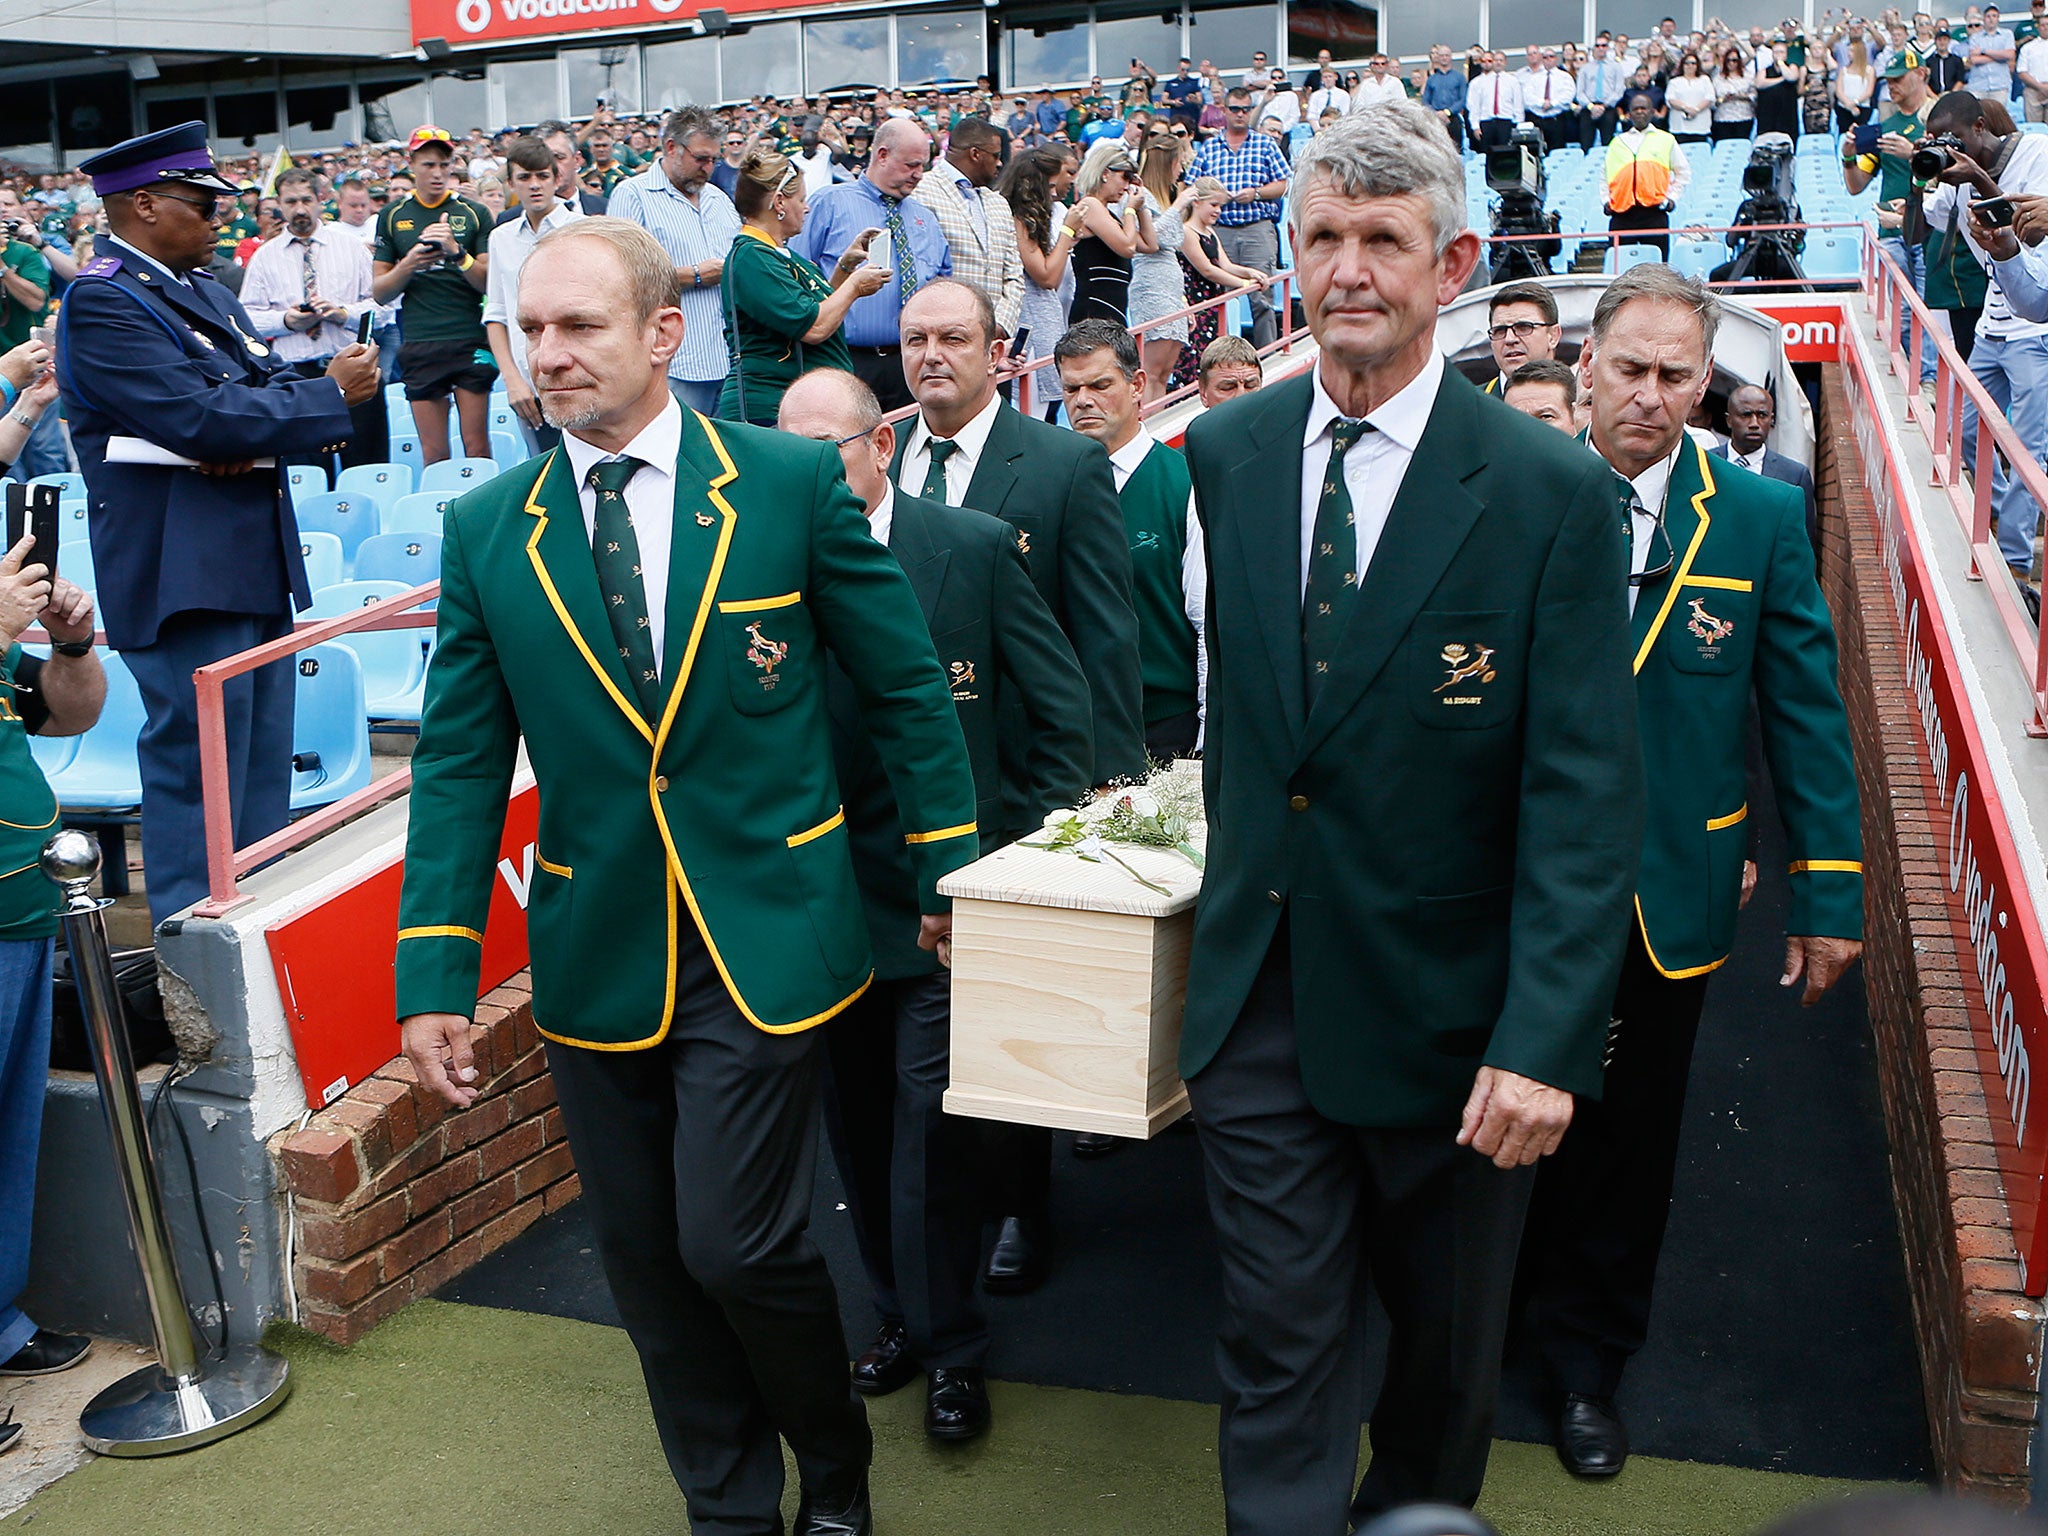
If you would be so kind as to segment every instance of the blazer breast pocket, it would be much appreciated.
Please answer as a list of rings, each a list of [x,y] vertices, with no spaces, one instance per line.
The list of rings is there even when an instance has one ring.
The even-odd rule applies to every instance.
[[[993,683],[992,665],[986,654],[986,632],[981,626],[967,625],[933,635],[934,646],[956,705],[977,703],[988,694]]]
[[[1525,686],[1522,625],[1515,610],[1424,612],[1416,617],[1403,644],[1399,680],[1411,711],[1418,721],[1431,728],[1459,730],[1487,729],[1507,724],[1517,716]]]
[[[1747,668],[1754,653],[1757,596],[1750,582],[1724,578],[1728,585],[1698,586],[1688,583],[1680,586],[1666,620],[1660,646],[1671,665],[1680,672],[1705,675],[1729,675]]]
[[[724,655],[733,705],[740,714],[762,716],[778,712],[809,691],[819,662],[815,629],[798,592],[763,599],[719,601],[715,632]]]

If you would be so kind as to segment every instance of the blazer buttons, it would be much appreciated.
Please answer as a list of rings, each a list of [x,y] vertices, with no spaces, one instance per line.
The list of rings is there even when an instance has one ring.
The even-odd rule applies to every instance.
[[[653,782],[654,788],[657,793],[666,793],[669,788],[669,782],[665,776],[657,776]]]
[[[1269,890],[1266,894],[1268,900],[1272,903],[1278,905],[1283,903],[1283,896],[1276,890]]]
[[[1304,812],[1309,808],[1310,802],[1307,796],[1297,794],[1291,797],[1289,801],[1290,809],[1296,812]]]

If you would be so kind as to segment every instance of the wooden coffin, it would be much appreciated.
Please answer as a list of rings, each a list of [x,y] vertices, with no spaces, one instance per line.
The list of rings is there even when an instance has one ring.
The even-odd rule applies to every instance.
[[[939,888],[953,898],[951,1076],[944,1102],[948,1111],[966,1116],[1147,1139],[1186,1112],[1189,1101],[1176,1067],[1199,869],[1174,850],[1114,845],[1113,853],[1170,894],[1150,890],[1114,861],[1089,862],[1072,853],[1033,849],[1020,842],[947,876]]]

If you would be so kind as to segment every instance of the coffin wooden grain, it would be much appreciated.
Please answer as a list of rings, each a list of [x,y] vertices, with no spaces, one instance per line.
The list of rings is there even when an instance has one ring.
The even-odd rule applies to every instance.
[[[1116,847],[1115,854],[1171,894],[1149,890],[1116,864],[1014,844],[952,874],[939,887],[953,898],[951,1074],[945,1109],[964,1116],[1145,1139],[1187,1112],[1188,1098],[1176,1066],[1199,870],[1173,850]]]

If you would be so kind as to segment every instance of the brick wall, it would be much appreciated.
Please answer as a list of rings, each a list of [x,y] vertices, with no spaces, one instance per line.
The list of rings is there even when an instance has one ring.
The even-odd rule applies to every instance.
[[[528,980],[524,972],[479,1001],[474,1048],[482,1085],[474,1105],[459,1113],[422,1086],[402,1056],[311,1118],[303,1128],[274,1137],[271,1148],[293,1197],[298,1230],[293,1276],[304,1325],[343,1344],[352,1342],[411,1300],[443,1285],[580,1193],[531,1010]]]
[[[1891,1152],[1891,1170],[1936,1466],[1949,1486],[2017,1507],[2029,1497],[2028,1448],[2039,1404],[2036,1382],[2043,1307],[2023,1294],[1964,979],[1975,980],[1961,904],[1951,901],[1945,870],[1945,824],[1905,671],[1905,654],[1884,564],[1880,524],[1862,479],[1853,426],[1836,367],[1824,373],[1816,474],[1824,536],[1821,575],[1841,643],[1841,674],[1863,803],[1867,910],[1864,973]]]

